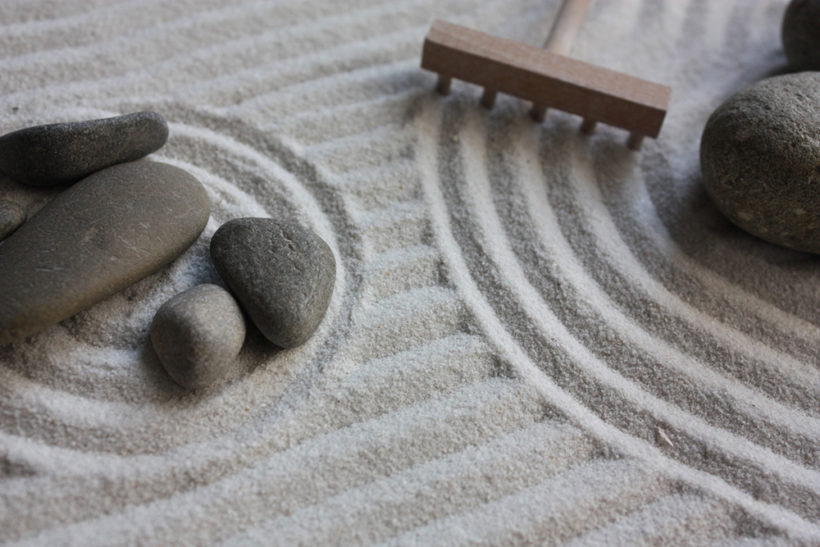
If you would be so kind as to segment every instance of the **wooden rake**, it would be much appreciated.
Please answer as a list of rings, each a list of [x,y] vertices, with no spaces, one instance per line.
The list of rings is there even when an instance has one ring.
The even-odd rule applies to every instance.
[[[502,92],[532,102],[531,117],[538,122],[543,121],[548,106],[582,116],[581,132],[591,133],[598,121],[631,131],[626,145],[633,150],[639,149],[645,136],[656,138],[660,131],[667,109],[671,92],[669,87],[580,61],[567,56],[588,7],[589,0],[564,0],[542,49],[510,40],[498,38],[472,29],[438,20],[434,22],[424,41],[421,67],[439,73],[437,90],[444,95],[449,94],[452,77],[484,86],[481,105],[492,109],[498,92]]]

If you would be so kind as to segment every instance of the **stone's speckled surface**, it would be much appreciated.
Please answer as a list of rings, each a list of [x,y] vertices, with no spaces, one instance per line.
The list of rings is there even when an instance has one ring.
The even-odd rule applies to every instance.
[[[27,216],[25,210],[18,204],[10,201],[0,200],[0,240],[4,239],[25,222]]]
[[[211,256],[218,272],[254,323],[268,340],[284,349],[304,343],[318,327],[327,309],[334,288],[336,268],[335,259],[329,246],[311,230],[294,223],[261,218],[243,218],[230,221],[219,228],[212,238],[210,248]]]
[[[0,345],[14,342],[71,316],[128,286],[169,263],[193,243],[206,225],[210,211],[209,199],[204,188],[192,175],[174,166],[145,160],[114,166],[91,175],[60,194],[0,245]]]
[[[245,339],[246,327],[240,307],[232,296],[223,288],[212,284],[204,284],[192,288],[171,298],[159,309],[152,322],[150,336],[153,347],[167,372],[181,386],[191,389],[202,389],[216,384],[230,377]]]
[[[717,206],[734,223],[748,232],[768,241],[801,251],[820,253],[820,72],[804,72],[766,79],[732,96],[709,117],[702,136],[700,154],[704,185]]]
[[[820,0],[792,0],[785,11],[782,22],[781,33],[784,51],[791,67],[797,70],[811,70],[816,71],[820,70]]]
[[[162,147],[167,140],[168,126],[163,117],[155,112],[138,112],[132,114],[96,120],[43,125],[21,129],[0,137],[0,170],[19,183],[37,186],[73,183],[101,169],[117,164],[137,160]]]

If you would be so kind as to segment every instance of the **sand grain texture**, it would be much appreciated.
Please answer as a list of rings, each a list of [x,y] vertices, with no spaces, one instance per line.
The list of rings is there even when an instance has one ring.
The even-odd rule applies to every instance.
[[[508,544],[573,542],[580,544],[820,543],[820,263],[817,258],[773,246],[740,232],[711,205],[699,180],[698,144],[704,122],[725,97],[785,65],[779,37],[782,0],[594,2],[572,53],[582,60],[673,86],[672,104],[660,137],[635,154],[624,147],[625,132],[603,126],[591,138],[578,134],[579,118],[552,111],[540,127],[529,121],[527,104],[502,96],[491,113],[476,106],[481,90],[457,82],[447,99],[432,93],[436,77],[417,68],[423,37],[435,17],[532,44],[541,44],[557,1],[276,2],[0,1],[0,133],[32,125],[155,110],[169,121],[169,143],[152,157],[189,170],[206,188],[213,206],[210,222],[196,244],[165,269],[23,343],[0,349],[0,540],[28,544]],[[336,284],[327,314],[315,336],[298,348],[279,352],[251,331],[239,358],[240,378],[216,390],[188,394],[167,376],[147,342],[151,318],[166,299],[200,283],[220,283],[207,254],[210,235],[229,218],[266,216],[300,221],[326,240],[337,260]],[[0,199],[13,199],[33,215],[56,191],[23,188],[0,176]]]

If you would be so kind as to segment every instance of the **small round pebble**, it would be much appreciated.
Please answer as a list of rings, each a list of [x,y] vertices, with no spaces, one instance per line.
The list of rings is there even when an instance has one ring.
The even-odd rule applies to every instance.
[[[271,342],[282,348],[291,348],[304,343],[319,326],[327,310],[334,287],[336,272],[335,258],[327,243],[311,230],[296,223],[263,218],[243,218],[229,221],[220,227],[213,236],[210,245],[210,253],[217,271],[262,334]]]
[[[0,240],[2,240],[13,232],[21,225],[25,222],[27,216],[25,210],[18,204],[10,201],[0,200]]]
[[[244,343],[246,328],[242,313],[236,301],[226,290],[214,284],[204,284],[192,288],[173,297],[158,310],[151,325],[150,338],[156,353],[167,372],[180,385],[189,389],[202,389],[218,383],[230,376],[236,366],[237,357]]]
[[[734,223],[746,231],[770,242],[797,250],[820,254],[820,72],[803,72],[770,78],[759,82],[729,98],[708,119],[701,139],[700,160],[704,185],[718,208]]]
[[[785,53],[791,67],[796,70],[820,70],[820,0],[792,0],[784,13],[781,30],[782,39]]]
[[[0,170],[19,183],[35,186],[42,186],[73,183],[101,169],[117,164],[137,160],[162,147],[167,140],[168,126],[163,117],[155,112],[139,112],[120,116],[96,120],[42,125],[18,130],[0,137]]]

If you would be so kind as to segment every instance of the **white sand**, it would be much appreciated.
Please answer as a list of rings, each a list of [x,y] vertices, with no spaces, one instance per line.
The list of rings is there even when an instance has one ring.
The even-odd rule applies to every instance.
[[[700,186],[697,147],[707,115],[730,93],[782,68],[779,0],[599,0],[593,4],[572,53],[578,58],[673,86],[673,100],[661,137],[634,155],[623,146],[625,132],[603,126],[590,139],[577,134],[578,118],[552,111],[541,127],[529,121],[524,103],[504,96],[491,113],[477,107],[478,88],[457,81],[447,99],[430,92],[436,77],[417,68],[422,39],[435,16],[534,44],[542,42],[557,1],[298,2],[4,0],[0,4],[0,134],[36,123],[94,118],[149,108],[164,114],[172,128],[168,144],[154,156],[189,170],[205,184],[214,203],[211,221],[197,243],[171,266],[100,304],[20,344],[0,349],[0,540],[37,544],[229,544],[472,543],[684,544],[800,541],[820,543],[820,263],[817,258],[774,247],[741,233],[718,214]],[[149,321],[165,299],[200,282],[220,282],[206,254],[210,236],[223,221],[240,216],[290,216],[310,225],[328,241],[338,259],[338,278],[330,310],[317,335],[301,348],[278,353],[254,334],[241,352],[243,374],[215,391],[188,394],[171,382],[146,344]],[[0,197],[17,199],[34,211],[55,192],[26,190],[0,177]]]

